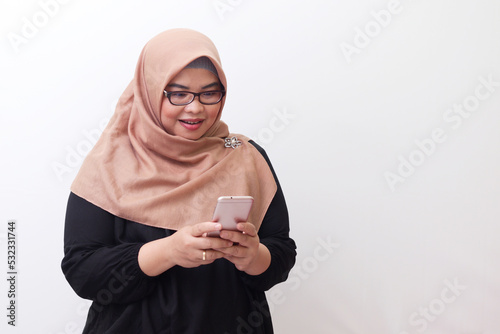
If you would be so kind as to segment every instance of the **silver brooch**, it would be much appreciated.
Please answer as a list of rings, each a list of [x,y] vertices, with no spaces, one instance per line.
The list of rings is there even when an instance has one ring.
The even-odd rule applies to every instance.
[[[234,149],[242,144],[242,142],[235,137],[234,136],[230,138],[225,138],[225,142],[224,146],[227,148],[229,148],[230,147]]]

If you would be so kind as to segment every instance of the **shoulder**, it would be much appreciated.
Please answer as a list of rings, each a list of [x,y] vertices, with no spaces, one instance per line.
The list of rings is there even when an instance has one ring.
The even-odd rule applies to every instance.
[[[249,141],[250,145],[251,144],[255,147],[260,154],[264,157],[268,164],[270,164],[270,160],[265,150],[259,145],[254,141],[251,138]]]
[[[267,163],[272,173],[277,184],[279,184],[277,176],[270,160],[265,150],[259,145],[254,141],[250,139],[249,142],[250,144],[254,146],[259,153],[260,153]]]

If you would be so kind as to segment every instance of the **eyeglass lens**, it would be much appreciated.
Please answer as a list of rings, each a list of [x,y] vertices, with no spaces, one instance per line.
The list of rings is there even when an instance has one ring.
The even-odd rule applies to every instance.
[[[196,94],[189,92],[168,92],[169,99],[172,104],[177,104],[182,105],[191,103],[194,99],[197,94],[199,97],[200,103],[205,104],[215,104],[219,102],[222,98],[223,93],[220,91],[209,91]]]

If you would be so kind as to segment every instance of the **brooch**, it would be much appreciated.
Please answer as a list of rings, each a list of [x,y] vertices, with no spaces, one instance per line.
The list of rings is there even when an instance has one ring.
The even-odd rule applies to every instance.
[[[234,136],[230,138],[225,138],[225,142],[224,146],[227,148],[229,148],[230,147],[234,149],[242,144],[242,142],[235,137]]]

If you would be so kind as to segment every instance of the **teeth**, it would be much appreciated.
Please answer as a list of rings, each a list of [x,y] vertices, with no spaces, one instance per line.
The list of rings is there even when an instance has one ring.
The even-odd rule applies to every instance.
[[[200,123],[201,121],[194,122],[186,121],[182,121],[188,124],[192,124],[191,125]]]

